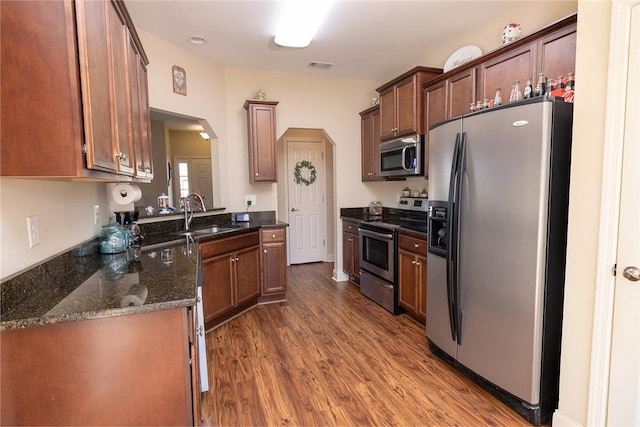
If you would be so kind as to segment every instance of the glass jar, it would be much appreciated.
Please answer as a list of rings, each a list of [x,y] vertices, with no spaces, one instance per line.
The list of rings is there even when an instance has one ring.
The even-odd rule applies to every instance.
[[[111,254],[124,252],[127,248],[128,242],[127,229],[116,223],[110,223],[102,227],[99,237],[99,252],[102,254]]]

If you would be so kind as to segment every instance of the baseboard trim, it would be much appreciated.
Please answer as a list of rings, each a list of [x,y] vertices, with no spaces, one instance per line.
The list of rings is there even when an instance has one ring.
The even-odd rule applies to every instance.
[[[334,268],[332,279],[337,282],[348,281],[350,277],[341,270],[335,270]]]
[[[552,419],[552,423],[551,423],[553,427],[584,427],[580,423],[576,421],[572,418],[558,410],[553,413]]]

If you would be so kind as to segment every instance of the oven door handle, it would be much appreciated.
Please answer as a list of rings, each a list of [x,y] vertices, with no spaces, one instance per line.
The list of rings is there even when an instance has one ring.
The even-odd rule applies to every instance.
[[[364,235],[367,236],[380,238],[386,240],[393,240],[393,236],[392,234],[380,233],[369,230],[365,230],[361,228],[359,228],[359,232]]]

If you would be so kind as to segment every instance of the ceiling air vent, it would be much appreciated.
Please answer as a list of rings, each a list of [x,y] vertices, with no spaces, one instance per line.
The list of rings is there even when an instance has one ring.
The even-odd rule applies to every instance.
[[[321,62],[313,61],[308,64],[308,67],[318,69],[328,69],[334,66],[334,64],[332,63]]]

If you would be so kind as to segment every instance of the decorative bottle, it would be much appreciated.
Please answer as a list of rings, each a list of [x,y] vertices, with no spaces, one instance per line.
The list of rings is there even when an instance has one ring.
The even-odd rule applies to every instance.
[[[494,105],[497,106],[502,104],[501,89],[497,87],[494,100]]]
[[[531,79],[532,78],[528,78],[526,84],[524,92],[524,99],[528,99],[532,97],[533,97],[533,91]]]

